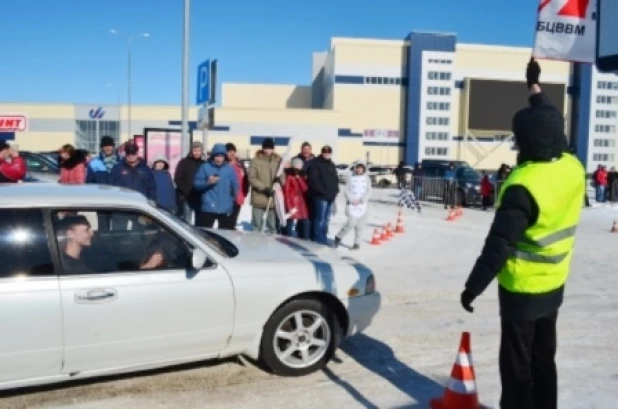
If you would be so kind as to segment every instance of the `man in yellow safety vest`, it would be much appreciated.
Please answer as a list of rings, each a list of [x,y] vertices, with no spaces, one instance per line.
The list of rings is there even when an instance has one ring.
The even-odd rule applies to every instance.
[[[557,409],[556,324],[559,308],[563,301],[564,286],[569,274],[574,242],[575,230],[579,222],[585,188],[585,170],[577,158],[569,153],[564,130],[564,119],[560,111],[551,105],[539,86],[540,66],[531,58],[526,74],[530,93],[530,106],[517,112],[513,119],[513,131],[518,151],[518,165],[507,178],[499,194],[495,217],[481,254],[471,272],[461,296],[462,306],[469,312],[473,311],[471,304],[486,288],[496,275],[499,283],[499,299],[502,330],[499,361],[502,386],[501,409]]]

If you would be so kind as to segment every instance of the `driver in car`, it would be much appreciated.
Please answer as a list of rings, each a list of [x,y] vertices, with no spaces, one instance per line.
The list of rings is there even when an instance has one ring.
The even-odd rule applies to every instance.
[[[63,261],[63,266],[66,273],[71,274],[86,274],[93,273],[96,271],[85,263],[81,257],[82,249],[92,246],[92,240],[93,234],[90,223],[84,215],[66,214],[59,222],[58,232],[64,237],[65,241],[62,251]],[[144,270],[148,270],[155,269],[164,265],[165,259],[160,251],[154,251],[140,264],[139,269]]]

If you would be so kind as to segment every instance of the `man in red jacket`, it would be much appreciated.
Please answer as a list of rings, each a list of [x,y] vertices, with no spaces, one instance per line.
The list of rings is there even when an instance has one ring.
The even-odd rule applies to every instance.
[[[26,174],[26,163],[24,159],[19,156],[19,152],[15,149],[11,148],[5,141],[0,141],[0,183],[16,183],[23,180]]]

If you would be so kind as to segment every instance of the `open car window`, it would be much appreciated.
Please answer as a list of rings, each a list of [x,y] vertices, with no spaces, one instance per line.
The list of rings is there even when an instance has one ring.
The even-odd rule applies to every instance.
[[[213,232],[196,227],[188,223],[183,219],[172,213],[156,205],[157,204],[149,200],[149,204],[188,229],[194,234],[203,242],[223,257],[232,258],[237,256],[239,252],[237,247],[233,243],[221,236]]]

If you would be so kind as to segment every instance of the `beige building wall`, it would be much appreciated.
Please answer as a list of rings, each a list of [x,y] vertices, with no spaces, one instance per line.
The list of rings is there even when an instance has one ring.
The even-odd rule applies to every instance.
[[[307,109],[312,107],[312,90],[310,86],[265,84],[235,84],[229,83],[222,85],[222,106],[227,108],[282,109],[295,109],[302,108]]]

